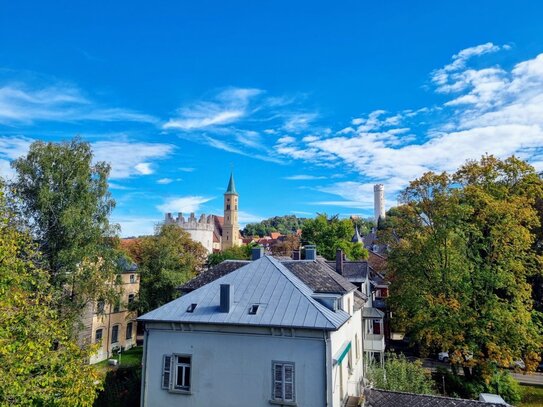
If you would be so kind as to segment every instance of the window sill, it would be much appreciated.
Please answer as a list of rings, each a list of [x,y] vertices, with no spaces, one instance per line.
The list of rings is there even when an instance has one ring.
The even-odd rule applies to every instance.
[[[169,392],[175,394],[188,395],[192,395],[192,392],[189,390],[174,389],[170,389]]]
[[[287,406],[297,406],[297,403],[294,401],[289,401],[273,400],[269,400],[269,403],[274,405]]]

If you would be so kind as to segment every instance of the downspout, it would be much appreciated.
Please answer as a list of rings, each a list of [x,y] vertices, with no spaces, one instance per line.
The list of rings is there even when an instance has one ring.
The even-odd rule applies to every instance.
[[[145,406],[146,381],[146,363],[149,332],[148,327],[144,327],[144,342],[142,360],[142,381],[141,388],[140,405],[141,407]]]
[[[326,392],[326,406],[331,407],[333,406],[332,383],[332,371],[331,360],[332,360],[330,339],[330,335],[329,331],[324,331],[325,337],[325,358]]]

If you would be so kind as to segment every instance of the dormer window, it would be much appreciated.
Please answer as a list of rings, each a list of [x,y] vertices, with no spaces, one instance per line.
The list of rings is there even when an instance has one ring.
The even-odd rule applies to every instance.
[[[256,315],[258,310],[259,306],[258,304],[253,304],[249,309],[249,314],[252,315]]]

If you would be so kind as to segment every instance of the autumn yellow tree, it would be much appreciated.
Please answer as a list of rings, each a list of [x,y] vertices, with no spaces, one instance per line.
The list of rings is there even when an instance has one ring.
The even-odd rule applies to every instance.
[[[91,406],[101,383],[93,366],[88,365],[88,358],[93,349],[79,346],[71,337],[71,322],[59,318],[57,310],[52,305],[52,290],[47,272],[39,268],[42,259],[29,235],[18,228],[18,223],[6,205],[4,195],[0,192],[0,405]]]
[[[509,366],[519,359],[524,360],[528,369],[533,370],[536,366],[543,343],[540,316],[533,308],[529,278],[541,271],[541,259],[533,248],[535,230],[539,225],[535,203],[543,192],[543,183],[533,167],[514,157],[503,160],[485,155],[480,161],[469,161],[453,174],[428,173],[411,183],[402,195],[402,203],[394,220],[395,233],[400,239],[391,240],[392,251],[389,258],[389,267],[391,271],[391,302],[398,327],[404,329],[422,346],[435,351],[448,350],[453,364],[464,367],[466,377],[489,383],[498,366]]]

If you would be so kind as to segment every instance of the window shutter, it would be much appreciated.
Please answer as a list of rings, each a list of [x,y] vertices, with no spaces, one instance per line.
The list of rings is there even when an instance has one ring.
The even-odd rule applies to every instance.
[[[283,385],[283,365],[278,363],[273,365],[274,383],[273,394],[273,398],[276,400],[282,400],[283,398],[282,383]]]
[[[285,389],[284,400],[287,401],[294,401],[294,366],[289,364],[285,364],[284,367],[284,377]]]
[[[166,389],[169,390],[170,388],[171,374],[171,359],[172,359],[171,355],[164,355],[163,357],[163,361],[162,382],[162,389]]]

